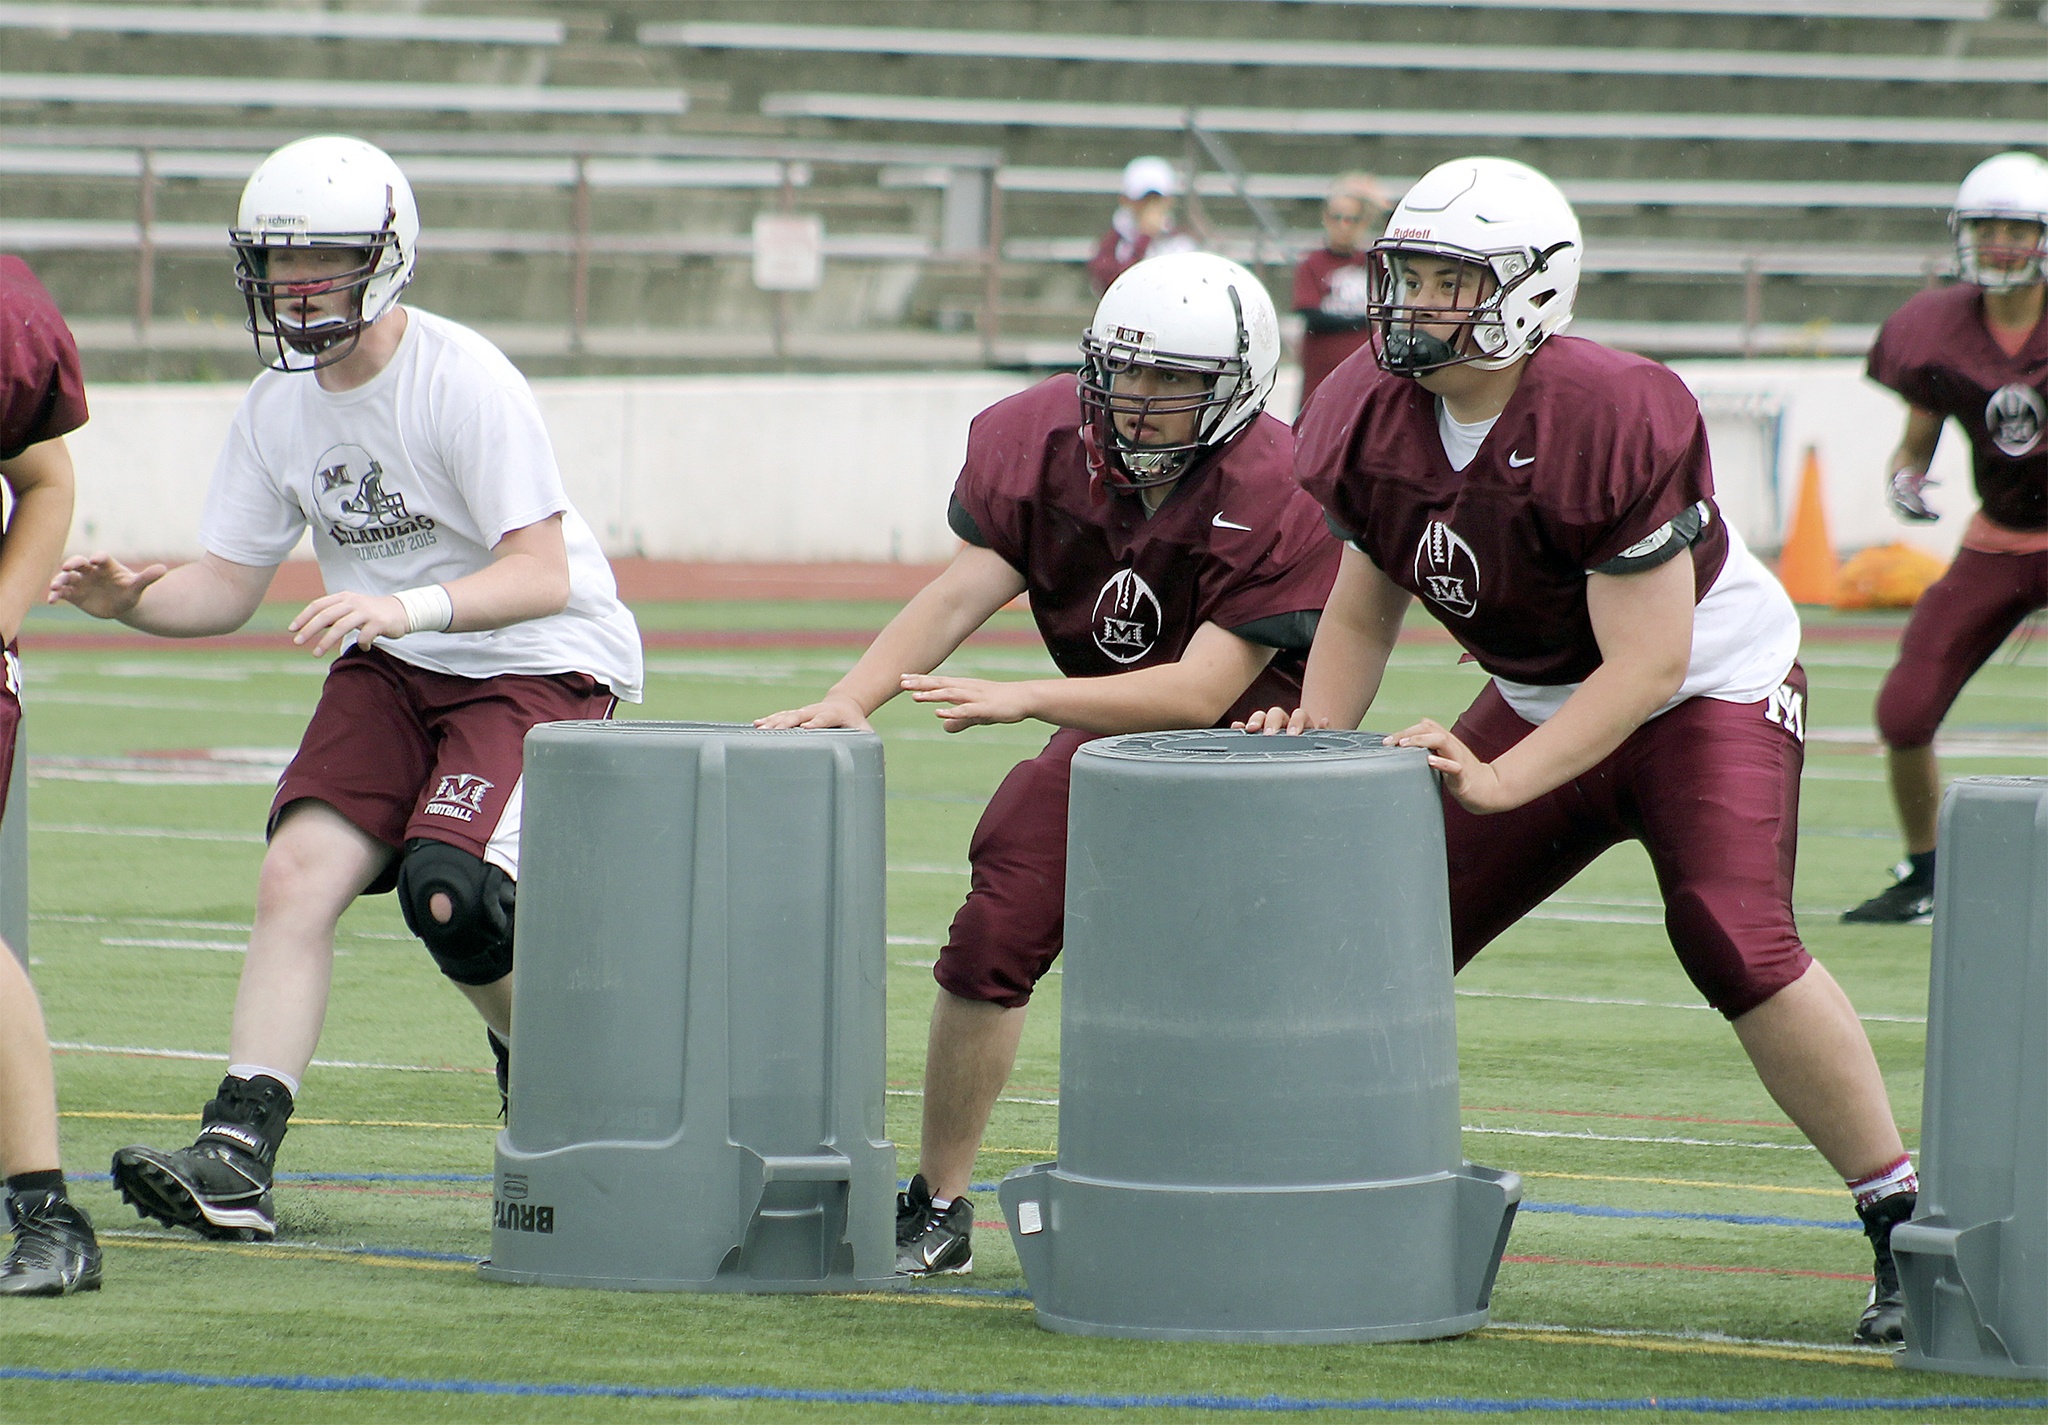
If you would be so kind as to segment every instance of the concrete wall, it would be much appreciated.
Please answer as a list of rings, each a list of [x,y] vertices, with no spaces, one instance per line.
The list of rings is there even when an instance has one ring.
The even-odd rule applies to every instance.
[[[543,380],[535,385],[573,499],[610,554],[693,561],[944,561],[956,546],[945,522],[947,495],[961,462],[970,417],[1026,383],[1021,375],[999,373]],[[1884,512],[1881,475],[1904,420],[1899,401],[1861,377],[1859,362],[1688,362],[1676,368],[1704,400],[1727,515],[1761,548],[1774,548],[1797,495],[1801,453],[1810,444],[1820,452],[1832,539],[1843,550],[1903,538],[1947,556],[1972,505],[1963,442],[1951,431],[1937,456],[1935,505],[1950,516],[1935,526],[1901,527]],[[200,505],[215,453],[242,393],[238,386],[106,386],[90,392],[94,420],[71,439],[80,477],[71,549],[193,558]],[[1290,370],[1273,400],[1275,412],[1292,413],[1298,382]]]

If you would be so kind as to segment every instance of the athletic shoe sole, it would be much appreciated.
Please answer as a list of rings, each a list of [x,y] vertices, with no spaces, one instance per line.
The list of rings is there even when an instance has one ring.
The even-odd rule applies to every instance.
[[[956,1266],[916,1270],[905,1270],[899,1262],[896,1274],[907,1278],[916,1279],[948,1275],[962,1275],[971,1273],[973,1266],[973,1258],[971,1253],[964,1262]]]
[[[112,1163],[112,1178],[122,1198],[143,1216],[153,1218],[170,1227],[191,1229],[210,1239],[229,1241],[269,1241],[276,1235],[275,1219],[260,1208],[226,1208],[206,1203],[197,1186],[186,1179],[163,1156],[150,1149],[136,1147],[117,1150]]]

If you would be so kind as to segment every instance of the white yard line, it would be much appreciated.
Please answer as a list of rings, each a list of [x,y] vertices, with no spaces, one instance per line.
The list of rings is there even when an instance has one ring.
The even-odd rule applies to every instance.
[[[264,844],[266,839],[261,832],[229,832],[149,827],[125,827],[78,824],[31,823],[30,830],[36,833],[116,836],[155,839],[191,840],[197,841]]]
[[[1651,1001],[1639,999],[1508,992],[1458,987],[1454,992],[1458,997],[1564,1003],[1582,1005],[1666,1009],[1692,1011],[1708,1011],[1712,1008],[1704,1003]],[[1909,1024],[1926,1024],[1926,1016],[1874,1014],[1862,1014],[1858,1017],[1867,1022]]]
[[[66,1052],[225,1063],[228,1057],[225,1053],[158,1047],[106,1045],[80,1041],[53,1041],[51,1048]],[[313,1059],[312,1066],[323,1068],[443,1074],[489,1074],[490,1069],[358,1061]]]
[[[1713,1140],[1676,1137],[1614,1135],[1577,1131],[1518,1129],[1464,1125],[1462,1131],[1475,1134],[1543,1139],[1557,1139],[1612,1143],[1756,1150],[1793,1151],[1809,1152],[1816,1151],[1811,1144],[1794,1144],[1733,1140]]]

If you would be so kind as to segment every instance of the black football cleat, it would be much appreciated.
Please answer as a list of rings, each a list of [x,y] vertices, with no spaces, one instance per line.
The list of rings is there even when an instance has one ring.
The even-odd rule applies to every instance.
[[[973,1204],[965,1196],[954,1199],[943,1213],[936,1212],[928,1184],[921,1174],[912,1178],[907,1190],[898,1194],[896,1273],[914,1277],[969,1273],[973,1264],[972,1250]]]
[[[1841,922],[1856,924],[1925,924],[1932,922],[1934,886],[1932,877],[1916,878],[1909,863],[1902,862],[1894,868],[1895,883],[1882,892],[1842,914]]]
[[[7,1202],[15,1241],[12,1249],[0,1263],[0,1295],[59,1296],[102,1288],[102,1254],[89,1219],[84,1212],[55,1191],[15,1192]]]
[[[487,1038],[494,1057],[494,1073],[501,1100],[499,1117],[501,1121],[508,1121],[509,1112],[509,1043],[487,1026]]]
[[[1852,1334],[1852,1341],[1861,1344],[1889,1346],[1903,1345],[1905,1313],[1901,1284],[1891,1244],[1892,1228],[1910,1219],[1917,1203],[1917,1192],[1894,1193],[1857,1210],[1874,1253],[1873,1286],[1870,1299]]]
[[[276,1224],[271,1195],[274,1160],[294,1104],[286,1085],[265,1075],[252,1079],[224,1078],[215,1098],[203,1109],[201,1134],[190,1148],[166,1152],[138,1145],[117,1150],[111,1163],[114,1186],[141,1215],[218,1240],[262,1241],[275,1237]]]
[[[143,1216],[156,1219],[167,1226],[191,1229],[211,1239],[233,1241],[268,1241],[276,1235],[269,1166],[237,1145],[202,1136],[191,1148],[165,1152],[138,1145],[117,1150],[112,1161],[113,1182],[123,1198]]]

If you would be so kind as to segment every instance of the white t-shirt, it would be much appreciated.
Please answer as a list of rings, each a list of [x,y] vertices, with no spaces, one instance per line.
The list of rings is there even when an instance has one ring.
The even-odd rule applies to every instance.
[[[407,326],[391,363],[367,384],[349,391],[328,392],[310,372],[267,372],[257,378],[238,410],[208,490],[199,530],[203,548],[233,563],[267,567],[285,559],[310,524],[326,590],[383,594],[456,579],[486,568],[502,536],[560,513],[572,590],[564,612],[485,632],[418,632],[378,643],[394,656],[427,670],[473,678],[582,672],[597,678],[624,700],[639,701],[644,673],[639,632],[591,530],[567,500],[547,432],[526,380],[490,342],[452,321],[407,307]]]
[[[1739,703],[1763,702],[1782,684],[1799,653],[1800,625],[1796,610],[1778,582],[1752,554],[1733,525],[1728,527],[1728,553],[1720,574],[1695,609],[1691,654],[1686,677],[1677,693],[1653,717],[1694,696]],[[1579,684],[1531,685],[1494,678],[1505,701],[1525,720],[1539,725],[1555,714]],[[1456,422],[1440,399],[1437,403],[1437,425],[1443,448],[1454,470],[1462,470],[1471,463],[1499,416],[1473,423]]]

